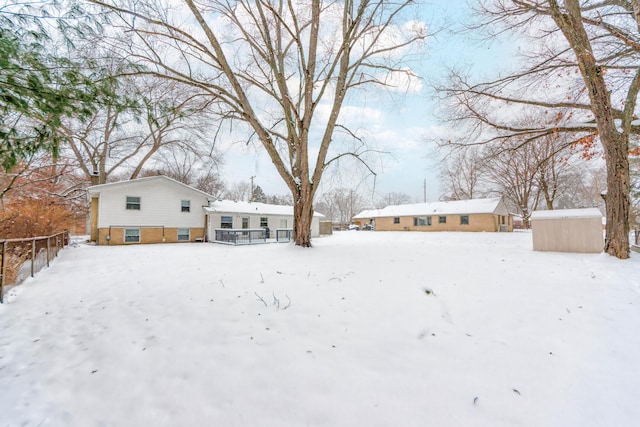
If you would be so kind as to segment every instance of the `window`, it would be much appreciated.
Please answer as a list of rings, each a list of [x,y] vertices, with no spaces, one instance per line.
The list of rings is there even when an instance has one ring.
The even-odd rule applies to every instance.
[[[469,223],[469,217],[468,215],[464,215],[460,217],[460,224],[463,225],[468,225]]]
[[[190,229],[188,228],[178,228],[177,231],[177,240],[180,241],[190,241]]]
[[[138,228],[132,228],[130,229],[125,229],[124,232],[124,239],[125,243],[139,243],[140,241],[140,229]]]
[[[446,218],[448,217],[444,216],[439,216],[438,222],[441,224],[446,224]]]
[[[249,227],[249,218],[247,217],[243,217],[242,220],[242,229],[248,229]]]
[[[221,225],[220,227],[224,229],[229,229],[233,228],[233,218],[230,216],[222,216],[221,219]]]
[[[393,223],[396,224],[400,224],[400,218],[398,217],[394,217]]]
[[[260,220],[260,228],[268,228],[268,217],[261,217]]]
[[[414,226],[430,226],[432,223],[432,219],[429,215],[429,217],[414,217]]]
[[[140,197],[128,196],[126,198],[126,209],[129,210],[140,210],[141,206],[141,201]]]
[[[181,212],[190,212],[190,200],[181,200]]]

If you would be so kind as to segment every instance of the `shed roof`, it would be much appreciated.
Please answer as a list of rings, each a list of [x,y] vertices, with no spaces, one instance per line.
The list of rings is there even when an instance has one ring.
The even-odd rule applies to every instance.
[[[532,221],[533,220],[566,219],[567,218],[602,218],[602,214],[599,209],[595,208],[583,208],[579,209],[551,210],[538,211],[534,211],[531,216]]]
[[[196,192],[209,199],[214,199],[214,196],[176,180],[163,175],[152,176],[121,181],[91,186],[86,189],[91,194],[98,194],[102,191],[123,186],[127,186],[136,185],[140,183],[154,181],[161,181],[180,186],[190,190]]]
[[[281,205],[275,205],[256,202],[246,202],[226,200],[218,200],[211,202],[209,207],[205,207],[205,211],[212,213],[236,213],[255,214],[272,215],[293,216],[293,206]],[[315,211],[314,217],[323,217],[325,216]]]
[[[485,199],[478,199],[451,201],[398,205],[388,206],[382,209],[366,210],[353,217],[355,219],[360,219],[384,217],[393,217],[423,215],[471,214],[495,213],[502,200],[501,198],[487,198]]]

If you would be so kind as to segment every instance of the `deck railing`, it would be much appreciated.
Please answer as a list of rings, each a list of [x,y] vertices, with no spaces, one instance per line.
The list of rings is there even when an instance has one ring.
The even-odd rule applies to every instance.
[[[276,242],[290,242],[293,233],[293,229],[277,229],[272,231],[268,229],[264,229],[215,229],[214,241],[219,243],[234,244],[232,245],[253,244]]]

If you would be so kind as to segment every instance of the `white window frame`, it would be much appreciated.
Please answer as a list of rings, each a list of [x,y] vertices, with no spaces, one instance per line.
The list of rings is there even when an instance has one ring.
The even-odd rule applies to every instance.
[[[125,204],[126,210],[141,210],[141,197],[139,196],[126,196],[126,200]],[[131,200],[131,202],[130,199],[137,199],[137,202]]]
[[[190,228],[178,228],[177,231],[177,241],[181,242],[190,241]],[[186,239],[180,239],[181,235],[183,236],[187,235],[186,236]],[[186,234],[185,233],[181,233],[181,230],[184,231],[186,230]]]
[[[227,215],[221,215],[220,220],[220,228],[223,229],[232,229],[233,227],[233,216]],[[231,222],[225,222],[224,219],[227,218],[231,220]],[[229,226],[225,226],[225,224],[229,224]]]
[[[141,237],[140,228],[125,228],[123,232],[123,240],[125,244],[130,243],[140,243],[141,239]],[[128,240],[128,237],[132,237],[136,237],[135,235],[133,236],[129,235],[129,236],[127,234],[128,231],[137,231],[137,236],[137,240]]]
[[[184,212],[189,213],[190,211],[190,200],[181,200],[181,212]]]

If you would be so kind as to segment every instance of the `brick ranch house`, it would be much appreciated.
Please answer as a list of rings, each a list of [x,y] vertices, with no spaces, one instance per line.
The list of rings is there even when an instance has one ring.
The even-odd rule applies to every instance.
[[[509,211],[502,198],[479,199],[411,204],[388,206],[382,209],[366,210],[353,217],[353,223],[362,227],[367,224],[372,225],[374,230],[379,231],[456,231],[485,232],[513,231],[513,216]]]

